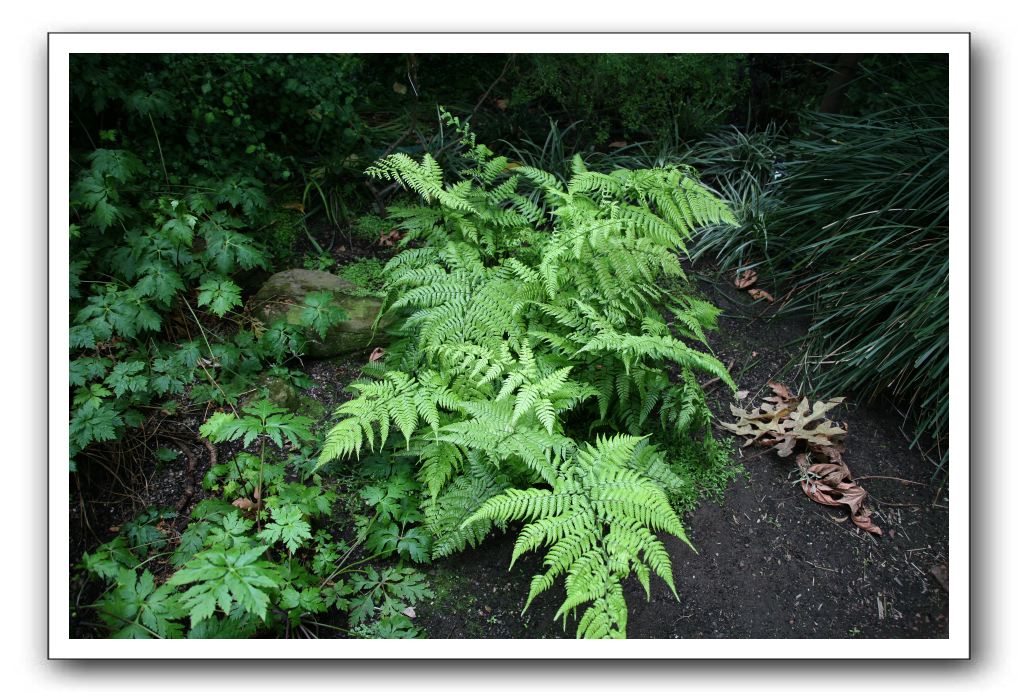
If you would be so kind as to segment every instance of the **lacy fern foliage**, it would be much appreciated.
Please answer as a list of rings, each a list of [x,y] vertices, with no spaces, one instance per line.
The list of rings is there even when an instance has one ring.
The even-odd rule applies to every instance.
[[[386,308],[398,337],[383,361],[365,369],[371,378],[351,385],[356,396],[340,406],[319,458],[319,465],[369,452],[413,459],[424,494],[425,525],[433,534],[432,554],[437,558],[478,543],[494,528],[524,523],[514,556],[546,546],[545,571],[534,578],[530,601],[564,577],[567,596],[557,616],[577,615],[579,637],[625,636],[627,611],[621,583],[632,574],[648,589],[651,572],[676,591],[668,556],[656,533],[665,531],[686,541],[682,526],[668,499],[683,482],[671,469],[666,453],[642,438],[651,435],[665,443],[712,442],[709,414],[697,376],[716,377],[734,388],[730,375],[706,346],[705,332],[716,327],[717,309],[687,294],[680,258],[693,231],[704,224],[735,223],[730,211],[684,167],[604,173],[589,170],[577,156],[567,185],[539,169],[514,166],[475,141],[468,128],[446,114],[466,145],[465,163],[451,176],[428,154],[420,162],[398,153],[368,168],[368,175],[398,182],[426,204],[394,209],[406,249],[385,266]],[[671,306],[669,321],[660,309]]]
[[[670,532],[692,548],[662,486],[633,465],[634,452],[642,438],[620,435],[610,438],[598,438],[595,446],[586,445],[561,463],[549,488],[510,489],[487,502],[464,523],[465,528],[479,521],[502,522],[527,520],[516,542],[512,559],[513,564],[525,552],[549,546],[544,563],[546,571],[533,577],[526,607],[541,593],[550,588],[558,577],[565,574],[566,598],[555,617],[567,617],[583,605],[590,604],[579,621],[577,635],[594,638],[625,637],[627,609],[620,582],[633,572],[650,597],[650,573],[656,574],[676,593],[668,552],[654,532]]]

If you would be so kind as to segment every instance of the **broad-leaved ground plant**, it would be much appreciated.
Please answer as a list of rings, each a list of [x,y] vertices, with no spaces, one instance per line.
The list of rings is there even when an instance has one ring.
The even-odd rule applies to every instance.
[[[98,149],[72,188],[70,291],[70,466],[95,443],[115,441],[169,399],[184,397],[193,402],[234,403],[258,373],[303,353],[305,326],[322,334],[330,325],[347,317],[328,294],[314,293],[307,295],[300,325],[256,323],[243,313],[243,297],[237,274],[269,266],[263,248],[247,233],[264,201],[254,187],[232,190],[228,182],[223,189],[152,197],[140,161],[126,150]]]
[[[244,408],[241,414],[216,413],[202,427],[201,434],[213,443],[241,442],[242,451],[207,471],[203,487],[213,495],[194,506],[188,526],[177,535],[162,522],[174,518],[175,512],[148,510],[121,527],[117,537],[82,557],[82,570],[106,586],[100,597],[88,607],[114,638],[237,638],[264,635],[284,637],[328,637],[337,630],[349,637],[415,637],[421,634],[404,612],[432,594],[421,573],[393,557],[420,560],[428,545],[411,525],[421,519],[409,500],[417,484],[400,473],[364,487],[360,497],[365,513],[358,513],[350,539],[329,522],[338,498],[319,475],[306,473],[312,421],[259,400]],[[171,574],[157,576],[150,564],[157,560],[171,565]]]

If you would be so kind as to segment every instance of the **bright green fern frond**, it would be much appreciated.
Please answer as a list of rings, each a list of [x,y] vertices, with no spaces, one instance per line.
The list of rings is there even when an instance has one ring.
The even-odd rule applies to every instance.
[[[545,171],[535,168],[527,166],[523,166],[515,168],[515,172],[521,175],[529,180],[546,192],[551,192],[564,193],[564,188],[561,182],[553,175]]]
[[[546,571],[533,579],[526,607],[561,575],[565,575],[566,598],[555,617],[564,616],[585,605],[594,612],[578,635],[606,636],[609,630],[625,635],[624,600],[620,607],[614,585],[635,571],[643,584],[649,571],[660,576],[674,593],[675,588],[669,556],[655,532],[668,532],[689,544],[680,521],[668,502],[667,496],[655,481],[633,468],[635,463],[645,464],[647,453],[641,437],[620,435],[598,438],[594,446],[587,445],[564,460],[550,488],[510,489],[488,500],[460,526],[467,529],[475,523],[527,521],[514,547],[513,562],[524,552],[549,545],[544,563]],[[638,447],[644,459],[634,463]]]

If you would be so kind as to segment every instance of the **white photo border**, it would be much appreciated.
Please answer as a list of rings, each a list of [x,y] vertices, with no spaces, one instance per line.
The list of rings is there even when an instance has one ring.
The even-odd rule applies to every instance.
[[[970,323],[970,36],[966,33],[485,33],[50,33],[49,38],[49,436],[49,655],[50,659],[445,659],[453,650],[457,659],[791,659],[789,652],[837,651],[837,659],[966,659],[970,657],[970,473],[969,469]],[[69,111],[69,55],[75,53],[379,53],[378,45],[400,46],[400,53],[523,53],[654,53],[947,53],[950,61],[949,209],[950,372],[949,434],[952,442],[949,541],[951,560],[951,591],[948,638],[871,640],[724,639],[591,641],[563,640],[458,640],[454,650],[443,640],[329,640],[72,640],[69,629],[69,519],[66,500],[69,494],[67,420],[69,404],[66,363],[69,247],[66,234],[68,225],[69,140],[66,115]],[[823,642],[837,642],[836,649],[822,646]]]

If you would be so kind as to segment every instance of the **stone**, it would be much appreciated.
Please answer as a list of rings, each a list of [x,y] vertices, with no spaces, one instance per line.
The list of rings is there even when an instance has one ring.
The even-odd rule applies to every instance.
[[[256,391],[246,397],[241,403],[241,407],[249,405],[260,399],[266,399],[271,403],[292,412],[297,413],[301,405],[301,397],[296,387],[278,377],[266,376],[260,379],[256,385]]]
[[[365,296],[358,286],[342,278],[327,272],[302,269],[290,269],[272,275],[249,302],[250,314],[267,326],[281,319],[291,324],[299,324],[304,297],[309,293],[320,291],[332,291],[336,303],[351,318],[331,327],[323,339],[310,328],[305,334],[307,340],[306,357],[322,359],[379,345],[384,338],[383,323],[376,332],[372,328],[382,306],[381,300],[372,296]]]

